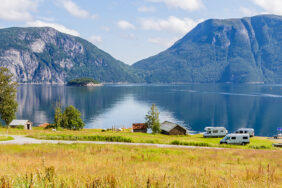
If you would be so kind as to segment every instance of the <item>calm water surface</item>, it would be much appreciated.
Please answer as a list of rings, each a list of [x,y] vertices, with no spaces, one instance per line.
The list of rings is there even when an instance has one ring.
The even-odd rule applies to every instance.
[[[132,123],[144,122],[144,118],[152,103],[155,103],[159,109],[161,121],[169,120],[191,128],[193,131],[203,131],[205,126],[226,126],[230,133],[241,127],[250,127],[255,129],[256,135],[271,136],[276,133],[277,127],[282,127],[282,85],[223,85],[213,84],[209,85],[199,84],[191,85],[110,85],[92,88],[44,85],[20,85],[18,89],[18,94],[17,98],[19,105],[17,116],[18,119],[29,119],[33,121],[35,125],[47,122],[53,122],[54,106],[56,101],[60,100],[64,106],[73,105],[78,108],[81,112],[87,128],[111,128],[112,126],[119,127],[130,127]]]

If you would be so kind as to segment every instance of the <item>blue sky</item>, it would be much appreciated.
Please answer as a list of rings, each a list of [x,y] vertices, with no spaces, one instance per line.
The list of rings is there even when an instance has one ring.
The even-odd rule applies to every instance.
[[[70,34],[79,36],[90,41],[103,50],[109,53],[114,57],[128,64],[131,64],[142,59],[156,54],[167,48],[181,38],[200,22],[210,18],[237,18],[266,13],[282,15],[282,0],[1,0],[0,9],[0,27],[3,28],[16,26],[19,27],[35,27],[50,26],[60,31]]]

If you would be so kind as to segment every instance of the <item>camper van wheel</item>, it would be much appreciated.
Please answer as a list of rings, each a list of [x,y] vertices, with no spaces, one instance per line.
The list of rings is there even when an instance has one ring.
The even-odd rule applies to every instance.
[[[244,141],[242,144],[243,146],[247,144],[245,143]]]

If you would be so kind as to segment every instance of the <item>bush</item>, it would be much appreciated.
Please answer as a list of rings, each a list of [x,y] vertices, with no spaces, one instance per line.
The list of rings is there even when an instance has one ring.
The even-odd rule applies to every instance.
[[[207,143],[201,142],[184,142],[176,140],[172,141],[170,144],[174,145],[178,145],[191,146],[196,146],[207,147],[211,147],[211,145]]]
[[[11,128],[18,129],[24,129],[26,127],[24,125],[20,125],[18,126],[10,126]]]
[[[54,124],[50,124],[43,129],[54,129],[58,127]]]
[[[93,136],[83,136],[65,135],[42,135],[38,137],[40,138],[39,139],[57,140],[62,140],[85,141],[98,141],[115,142],[126,142],[131,143],[133,139],[120,136],[101,136],[97,135]]]
[[[248,148],[253,149],[271,149],[271,146],[261,145],[249,145]]]

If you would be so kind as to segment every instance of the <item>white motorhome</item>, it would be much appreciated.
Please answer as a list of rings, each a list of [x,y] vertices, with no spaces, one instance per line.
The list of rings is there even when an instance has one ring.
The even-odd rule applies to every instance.
[[[203,135],[204,138],[217,137],[224,137],[228,132],[225,127],[206,127],[205,130],[206,131]]]
[[[225,136],[220,142],[220,144],[232,144],[245,145],[250,143],[250,135],[248,134],[229,134]]]
[[[236,133],[237,134],[249,134],[251,138],[252,137],[254,136],[254,129],[250,128],[241,128],[237,130]]]

